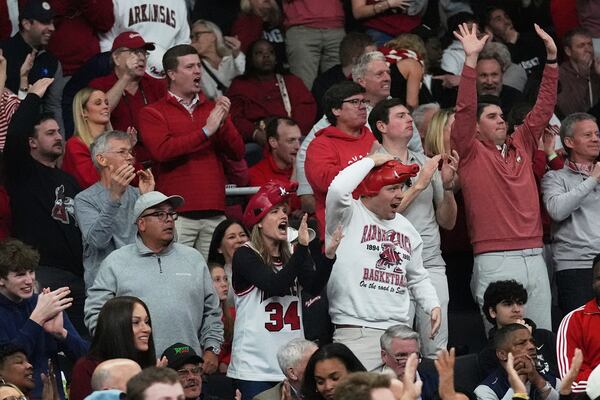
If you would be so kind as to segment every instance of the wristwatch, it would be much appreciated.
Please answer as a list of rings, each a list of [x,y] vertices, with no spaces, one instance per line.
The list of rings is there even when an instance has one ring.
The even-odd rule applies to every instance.
[[[212,346],[205,348],[204,350],[205,352],[209,351],[214,353],[215,355],[219,355],[221,350],[220,348],[216,348]]]

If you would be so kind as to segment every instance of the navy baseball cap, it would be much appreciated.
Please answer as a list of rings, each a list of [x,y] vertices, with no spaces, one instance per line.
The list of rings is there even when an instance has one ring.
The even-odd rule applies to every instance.
[[[52,8],[48,1],[34,0],[29,0],[25,5],[20,14],[19,20],[25,19],[36,20],[43,23],[49,23],[56,15],[55,11]]]

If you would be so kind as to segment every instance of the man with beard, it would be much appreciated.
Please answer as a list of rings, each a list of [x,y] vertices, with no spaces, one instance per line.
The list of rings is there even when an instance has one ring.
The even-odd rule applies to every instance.
[[[213,373],[217,367],[217,354],[223,341],[223,331],[222,314],[218,298],[214,290],[211,276],[205,261],[197,250],[175,242],[175,221],[178,217],[177,209],[183,205],[183,198],[177,195],[167,196],[157,191],[153,191],[138,197],[133,210],[133,220],[138,228],[135,243],[124,246],[114,251],[103,260],[93,285],[89,290],[85,306],[85,321],[90,330],[94,331],[99,313],[103,305],[111,298],[128,295],[138,297],[148,305],[151,317],[156,354],[160,354],[173,343],[179,340],[186,342],[197,352],[204,352],[204,373]]]
[[[496,350],[496,355],[500,362],[501,366],[491,374],[473,391],[479,400],[495,400],[512,398],[514,393],[509,382],[506,370],[506,366],[508,359],[508,354],[512,353],[514,360],[514,368],[526,387],[529,399],[552,400],[559,400],[560,380],[548,373],[538,372],[536,363],[537,357],[536,346],[529,327],[522,324],[515,323],[508,325],[497,331],[494,337],[494,342]]]
[[[476,69],[477,81],[477,89],[478,101],[481,103],[487,102],[492,103],[496,102],[501,107],[504,114],[507,116],[514,104],[522,98],[521,92],[514,88],[503,84],[503,62],[499,55],[492,51],[488,51],[484,48],[477,61]]]
[[[83,322],[83,311],[84,293],[81,236],[74,213],[74,198],[80,189],[73,177],[57,167],[59,158],[63,153],[63,139],[57,122],[52,115],[39,113],[41,102],[46,90],[53,80],[49,78],[43,78],[33,84],[27,96],[13,116],[8,132],[4,152],[4,158],[6,173],[6,188],[11,200],[11,210],[13,218],[13,236],[34,247],[40,254],[40,264],[37,270],[37,279],[41,286],[54,289],[65,286],[70,287],[73,306],[67,311],[76,328],[82,333],[86,331]]]
[[[109,131],[103,133],[95,139],[91,147],[91,157],[100,174],[100,180],[96,183],[78,194],[75,198],[75,210],[82,234],[84,250],[83,259],[85,284],[88,289],[93,283],[100,264],[106,256],[116,249],[128,244],[134,243],[136,232],[132,213],[135,202],[140,195],[154,190],[154,179],[150,170],[142,170],[136,171],[133,164],[135,159],[132,153],[132,147],[129,134],[121,131]],[[135,177],[139,177],[139,189],[129,185]]]
[[[597,104],[600,98],[600,61],[594,59],[594,49],[591,35],[583,28],[577,28],[567,33],[563,39],[564,46],[563,47],[566,58],[561,64],[559,70],[560,88],[557,101],[557,106],[563,117],[576,112],[586,112],[591,108]]]
[[[572,393],[581,393],[586,391],[589,375],[600,363],[600,337],[597,332],[600,327],[600,254],[594,258],[592,265],[592,289],[595,296],[590,301],[566,315],[560,324],[557,337],[557,353],[560,376],[564,377],[571,366],[571,361],[576,348],[581,349],[584,358],[579,373],[572,386]]]

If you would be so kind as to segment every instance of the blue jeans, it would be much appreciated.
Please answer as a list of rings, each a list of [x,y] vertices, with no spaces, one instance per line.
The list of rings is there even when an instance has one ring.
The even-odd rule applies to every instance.
[[[592,268],[586,268],[584,269],[568,269],[555,272],[555,276],[558,292],[558,303],[561,310],[564,315],[586,303],[594,297],[592,286]]]
[[[394,39],[394,37],[384,32],[369,28],[366,32],[373,40],[376,44],[378,46],[382,46],[389,41],[393,39]]]
[[[257,395],[275,386],[279,382],[257,381],[236,380],[234,382],[234,387],[241,392],[241,399],[253,399]]]

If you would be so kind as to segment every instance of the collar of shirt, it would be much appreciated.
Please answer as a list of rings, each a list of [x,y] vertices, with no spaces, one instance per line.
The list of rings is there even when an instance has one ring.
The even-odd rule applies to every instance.
[[[569,166],[573,171],[581,173],[587,176],[589,176],[594,168],[594,164],[592,163],[577,163],[570,160],[569,162]]]
[[[200,99],[198,94],[195,95],[191,102],[188,103],[182,98],[169,91],[169,94],[175,98],[191,115],[200,102]]]
[[[496,145],[496,147],[501,154],[503,158],[505,158],[508,152],[508,145],[505,143],[501,145]]]

